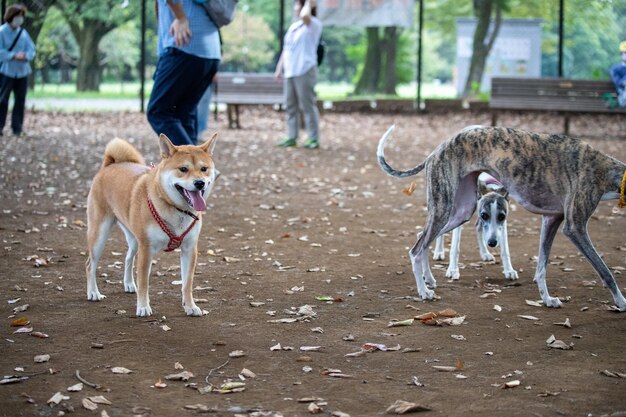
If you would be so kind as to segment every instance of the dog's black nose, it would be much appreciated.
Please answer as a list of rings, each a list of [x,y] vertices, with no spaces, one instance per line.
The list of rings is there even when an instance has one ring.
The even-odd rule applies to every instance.
[[[497,246],[497,240],[493,239],[489,239],[487,243],[489,247],[493,247],[492,248]]]
[[[205,186],[205,182],[202,180],[195,180],[193,184],[198,190],[202,190],[204,187]]]

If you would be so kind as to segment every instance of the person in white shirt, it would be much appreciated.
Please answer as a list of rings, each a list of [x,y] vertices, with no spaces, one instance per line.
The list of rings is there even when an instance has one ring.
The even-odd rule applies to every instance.
[[[315,87],[317,80],[317,48],[320,41],[322,30],[322,23],[316,16],[315,0],[295,0],[293,9],[295,18],[285,35],[283,48],[274,74],[277,79],[284,78],[286,101],[287,137],[278,143],[278,146],[285,147],[296,146],[299,130],[299,122],[298,113],[302,112],[308,137],[303,146],[309,149],[319,149],[319,113],[316,103]]]

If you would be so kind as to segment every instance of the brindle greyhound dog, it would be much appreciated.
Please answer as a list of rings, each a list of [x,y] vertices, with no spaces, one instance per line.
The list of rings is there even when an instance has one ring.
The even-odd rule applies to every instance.
[[[551,247],[560,224],[564,222],[563,232],[592,265],[612,294],[616,305],[622,312],[626,311],[626,301],[611,272],[593,246],[587,231],[587,222],[601,200],[617,199],[623,190],[623,179],[626,174],[626,164],[595,149],[579,140],[563,135],[540,134],[507,128],[474,126],[466,128],[439,146],[422,163],[406,171],[395,170],[385,161],[384,148],[393,130],[394,125],[381,137],[377,152],[378,161],[382,169],[391,176],[400,177],[414,176],[426,168],[427,182],[427,218],[423,231],[409,252],[420,298],[434,299],[434,292],[426,287],[425,280],[435,286],[435,281],[429,266],[427,248],[434,239],[468,221],[475,210],[477,178],[481,172],[486,172],[496,178],[520,205],[532,212],[543,216],[538,263],[534,277],[544,304],[549,307],[561,307],[561,300],[548,294],[545,277]]]

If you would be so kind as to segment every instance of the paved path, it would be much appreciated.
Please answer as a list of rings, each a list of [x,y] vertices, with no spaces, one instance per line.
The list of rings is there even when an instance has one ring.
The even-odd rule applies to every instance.
[[[117,99],[95,98],[91,99],[85,98],[29,98],[27,95],[26,106],[29,109],[34,108],[38,110],[54,110],[77,111],[140,111],[140,102],[139,98],[135,99]],[[147,106],[147,99],[144,104],[144,110]]]

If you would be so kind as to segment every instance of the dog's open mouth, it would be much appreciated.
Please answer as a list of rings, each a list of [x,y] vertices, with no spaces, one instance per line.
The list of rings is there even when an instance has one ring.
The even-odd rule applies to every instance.
[[[206,202],[203,196],[203,192],[199,190],[190,191],[178,185],[175,186],[181,195],[185,200],[190,207],[197,211],[202,211],[206,210]]]

